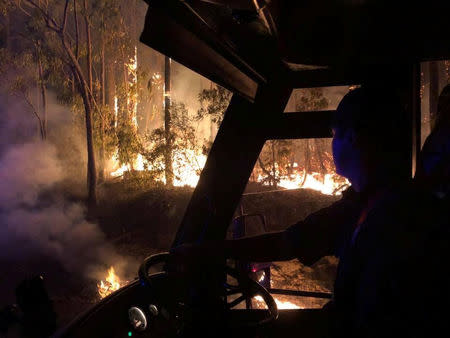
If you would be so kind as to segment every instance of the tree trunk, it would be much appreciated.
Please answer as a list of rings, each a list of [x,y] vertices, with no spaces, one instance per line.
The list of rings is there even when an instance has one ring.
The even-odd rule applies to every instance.
[[[45,86],[43,70],[42,62],[39,47],[37,50],[38,67],[39,71],[39,84],[42,100],[42,137],[44,141],[47,137],[47,99],[46,86]]]
[[[88,85],[91,96],[93,93],[93,86],[92,65],[92,47],[91,36],[89,20],[88,15],[88,7],[87,0],[84,0],[84,8],[85,14],[84,12],[85,26],[86,39],[87,47],[87,65]]]
[[[106,102],[108,106],[109,110],[113,112],[113,119],[111,122],[111,126],[117,126],[117,120],[115,104],[115,99],[116,93],[115,86],[116,88],[115,81],[115,69],[111,60],[107,60],[106,75]]]
[[[323,140],[319,139],[315,139],[316,154],[319,162],[320,174],[322,179],[322,183],[324,183],[325,177],[326,172],[327,174],[327,170],[324,163],[323,152],[323,148],[322,143],[323,145]]]
[[[73,53],[67,41],[64,32],[59,33],[62,45],[72,64],[72,71],[77,81],[79,90],[82,97],[85,110],[86,136],[87,144],[87,151],[88,155],[87,170],[88,201],[88,205],[89,213],[93,211],[97,205],[97,197],[96,190],[97,180],[93,135],[92,112],[93,98],[89,90],[88,85],[82,71],[82,69],[76,57]]]
[[[309,139],[306,139],[305,142],[305,162],[304,166],[305,168],[305,172],[301,186],[303,187],[306,181],[307,175],[310,173],[311,169],[311,163],[310,148]]]
[[[92,47],[90,27],[88,15],[88,4],[87,0],[84,0],[83,4],[84,8],[84,13],[85,29],[87,49],[87,82],[80,78],[79,82],[81,86],[80,90],[82,95],[85,108],[86,137],[87,139],[88,163],[87,177],[88,185],[88,204],[91,211],[96,207],[97,203],[96,189],[97,181],[97,177],[93,133],[93,108],[94,104],[92,74]],[[83,76],[80,72],[79,77]]]
[[[445,75],[447,84],[449,84],[450,82],[450,62],[449,60],[445,60],[444,62],[445,68]]]
[[[75,32],[75,55],[78,60],[79,57],[79,27],[77,11],[77,2],[78,1],[74,0],[74,14]]]
[[[272,176],[271,185],[275,188],[277,188],[277,181],[276,162],[276,158],[275,145],[275,141],[269,141],[271,142],[272,158]]]
[[[103,34],[102,33],[101,44],[101,102],[102,106],[106,105],[106,88],[105,84],[106,80],[105,57],[105,46]]]
[[[104,182],[105,178],[105,123],[106,123],[105,119],[104,112],[100,115],[101,121],[101,129],[100,134],[101,142],[99,152],[99,180]],[[106,103],[105,77],[105,47],[103,33],[101,39],[101,108],[105,107]]]
[[[430,80],[429,101],[430,123],[430,130],[433,130],[436,121],[437,113],[437,108],[439,93],[439,79],[438,64],[435,60],[429,63],[429,72]]]
[[[97,193],[96,195],[97,178],[94,147],[93,140],[93,134],[92,111],[91,101],[89,98],[89,94],[86,82],[82,80],[82,75],[78,73],[79,79],[79,83],[80,93],[82,97],[85,111],[86,136],[88,157],[87,170],[88,194],[88,207],[91,212],[97,205]]]
[[[5,36],[5,49],[9,51],[11,47],[11,36],[10,31],[11,33],[10,26],[10,14],[8,10],[4,16],[5,20],[4,28]]]
[[[165,137],[166,147],[164,156],[166,185],[170,187],[173,186],[173,178],[172,155],[172,151],[171,128],[171,115],[170,117],[171,103],[170,93],[171,89],[171,78],[170,80],[171,72],[171,62],[170,58],[166,56],[165,59],[165,88],[164,92],[165,102],[165,115],[164,113]]]

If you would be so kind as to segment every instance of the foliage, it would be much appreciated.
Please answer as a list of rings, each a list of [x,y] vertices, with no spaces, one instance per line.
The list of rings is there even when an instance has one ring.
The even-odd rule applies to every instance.
[[[184,103],[173,101],[170,109],[171,121],[171,128],[169,137],[172,145],[172,152],[174,175],[174,179],[180,179],[177,175],[185,170],[194,170],[199,174],[202,169],[200,163],[197,162],[197,156],[202,153],[200,145],[196,135],[196,131],[194,127],[195,119],[191,118]],[[166,137],[164,128],[158,128],[146,135],[145,149],[142,154],[149,164],[148,170],[153,173],[153,175],[157,180],[164,176],[164,156],[167,150]]]
[[[0,48],[0,76],[3,80],[2,90],[5,90],[19,99],[25,102],[30,111],[30,117],[37,119],[38,129],[40,132],[42,138],[45,134],[43,122],[43,118],[38,110],[38,108],[33,99],[32,90],[36,87],[39,80],[36,74],[35,64],[34,62],[35,58],[33,54],[27,51],[20,54],[13,53],[5,48]]]
[[[262,183],[275,187],[279,184],[281,177],[288,175],[289,173],[288,169],[291,165],[291,158],[293,151],[293,145],[292,141],[286,140],[270,140],[265,143],[258,159],[258,165],[260,170],[256,170],[255,174],[259,176]]]
[[[106,105],[100,106],[100,110],[96,110],[94,113],[94,139],[95,143],[98,147],[102,146],[103,148],[105,158],[111,158],[115,152],[118,148],[118,144],[123,143],[121,148],[123,152],[125,141],[123,140],[119,141],[119,137],[122,136],[122,128],[115,128],[115,117],[113,111]],[[126,154],[119,159],[130,158],[130,155]],[[137,145],[132,145],[132,148],[135,149]],[[127,142],[132,144],[134,142]],[[119,156],[121,153],[119,150]],[[122,163],[128,163],[127,161]]]
[[[138,154],[139,154],[142,147],[139,139],[137,133],[136,127],[128,120],[124,120],[119,123],[117,130],[117,142],[118,157],[119,163],[124,164],[129,164],[132,168],[135,161]]]
[[[328,98],[324,97],[322,88],[311,88],[307,89],[296,90],[293,94],[297,111],[314,111],[323,110],[327,108],[329,103]]]
[[[202,90],[199,94],[198,98],[201,106],[197,113],[197,120],[201,120],[208,116],[210,117],[212,122],[217,124],[217,126],[220,126],[225,112],[228,106],[231,99],[232,93],[224,88],[217,85],[213,88],[207,89]]]

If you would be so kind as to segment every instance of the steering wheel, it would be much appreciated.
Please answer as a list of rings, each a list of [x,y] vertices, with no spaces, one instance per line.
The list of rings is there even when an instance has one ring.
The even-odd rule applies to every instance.
[[[227,282],[224,283],[224,296],[226,309],[229,311],[233,308],[247,299],[257,296],[261,296],[267,306],[268,314],[265,318],[246,323],[233,328],[257,327],[272,322],[278,318],[278,309],[275,301],[266,288],[255,281],[248,276],[241,273],[236,269],[226,266],[225,271],[227,277],[229,276],[237,281],[237,285],[232,285]],[[166,252],[148,256],[141,265],[138,273],[141,283],[152,288],[152,275],[149,275],[149,269],[157,264],[163,263],[167,263],[170,257],[169,253]],[[230,301],[226,298],[230,296],[238,295],[242,295]],[[161,272],[167,275],[166,271]]]

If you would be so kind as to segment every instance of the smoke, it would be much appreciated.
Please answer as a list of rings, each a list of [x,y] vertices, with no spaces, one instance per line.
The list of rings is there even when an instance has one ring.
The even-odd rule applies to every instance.
[[[125,262],[106,241],[105,235],[96,223],[87,221],[85,217],[86,211],[83,202],[74,202],[64,183],[71,179],[71,170],[67,170],[67,164],[76,161],[83,161],[80,151],[82,147],[81,137],[75,141],[67,136],[70,128],[71,112],[53,102],[49,110],[49,118],[52,122],[49,126],[51,136],[49,141],[42,141],[37,136],[36,122],[28,112],[26,107],[16,104],[6,109],[0,106],[0,133],[2,143],[0,149],[0,248],[0,261],[27,261],[43,257],[60,267],[44,266],[44,270],[61,270],[96,279],[103,276],[106,267],[113,264],[118,270]],[[69,144],[74,154],[72,159],[63,158],[62,149]],[[55,143],[59,138],[63,144]]]

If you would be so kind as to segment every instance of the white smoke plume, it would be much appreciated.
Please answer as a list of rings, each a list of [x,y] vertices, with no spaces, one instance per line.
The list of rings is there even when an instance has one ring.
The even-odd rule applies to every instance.
[[[63,270],[86,277],[99,278],[109,265],[122,265],[124,261],[107,242],[104,234],[97,224],[85,220],[85,208],[83,203],[67,198],[67,192],[63,192],[61,188],[65,180],[70,179],[66,165],[66,159],[62,160],[60,151],[56,145],[49,141],[42,141],[36,136],[36,126],[33,117],[24,113],[24,107],[17,105],[8,109],[1,109],[1,118],[0,131],[2,143],[0,149],[0,261],[25,261],[39,257],[47,257],[53,262],[57,262]],[[63,107],[53,104],[53,109],[59,109],[58,114],[63,116],[71,113]],[[53,123],[52,127],[56,130],[68,127],[63,125],[57,126]],[[22,130],[21,137],[17,138],[17,130]],[[59,117],[60,122],[69,119]],[[7,272],[8,267],[2,267],[3,271]],[[53,268],[48,266],[48,271]]]

